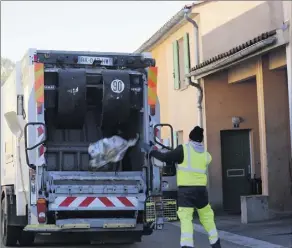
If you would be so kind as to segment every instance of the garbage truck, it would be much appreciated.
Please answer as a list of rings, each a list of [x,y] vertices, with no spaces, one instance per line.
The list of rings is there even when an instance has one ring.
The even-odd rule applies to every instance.
[[[158,120],[159,106],[156,92],[157,88],[157,69],[154,59],[148,54],[139,54],[65,51],[29,49],[23,59],[16,63],[16,67],[6,82],[1,85],[1,234],[3,246],[14,246],[18,243],[22,246],[33,244],[37,233],[78,233],[100,243],[139,243],[144,235],[151,235],[153,230],[162,229],[164,222],[164,208],[166,201],[162,196],[162,169],[157,160],[151,158],[148,147],[153,148],[159,139],[159,128],[166,125],[172,130],[171,125],[151,122],[151,118]],[[94,142],[118,136],[127,141],[137,139],[136,143],[127,149],[121,160],[108,161],[97,169],[91,166],[89,148]],[[168,208],[168,213],[176,216],[176,206],[172,206],[172,210]]]

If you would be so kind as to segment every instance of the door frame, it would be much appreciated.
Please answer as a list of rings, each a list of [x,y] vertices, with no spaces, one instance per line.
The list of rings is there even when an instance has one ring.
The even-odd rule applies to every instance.
[[[250,151],[250,164],[251,162],[250,167],[251,165],[250,171],[251,175],[251,179],[254,179],[255,171],[255,164],[254,147],[254,130],[252,129],[243,129],[245,130],[249,130],[249,135]]]

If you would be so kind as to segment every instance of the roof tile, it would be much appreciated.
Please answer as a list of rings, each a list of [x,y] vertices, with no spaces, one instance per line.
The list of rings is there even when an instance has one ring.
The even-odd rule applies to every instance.
[[[273,30],[268,32],[262,33],[262,34],[235,47],[226,52],[219,54],[209,59],[208,59],[192,68],[191,71],[194,71],[217,61],[223,58],[225,58],[234,54],[248,47],[253,45],[258,42],[268,38],[276,34],[276,30]]]

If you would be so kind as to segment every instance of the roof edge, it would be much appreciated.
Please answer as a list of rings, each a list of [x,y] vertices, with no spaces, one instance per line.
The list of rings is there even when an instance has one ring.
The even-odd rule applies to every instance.
[[[191,10],[196,6],[206,3],[211,2],[209,1],[198,1],[200,2],[195,2],[188,6],[186,6],[179,11],[169,20],[157,31],[145,42],[133,53],[139,53],[147,51],[150,47],[152,47],[159,41],[175,27],[181,23],[184,19],[184,16],[185,12],[184,12],[185,7],[186,7],[190,9]],[[195,13],[190,13],[193,14]]]
[[[200,79],[217,72],[238,64],[249,59],[268,52],[273,49],[283,46],[289,42],[287,35],[287,30],[279,29],[270,32],[271,36],[267,37],[258,41],[252,45],[245,48],[227,57],[222,58],[210,64],[204,66],[199,69],[192,71],[186,76],[189,77],[193,76],[195,80]]]
[[[225,58],[227,58],[243,50],[256,44],[261,41],[265,40],[277,34],[277,30],[275,29],[270,31],[269,31],[261,34],[256,37],[245,42],[232,48],[228,51],[218,54],[212,57],[193,67],[190,71],[193,72],[197,70],[201,69],[209,65],[221,60]]]
[[[177,13],[166,23],[145,42],[134,52],[136,53],[140,53],[146,51],[151,47],[157,43],[161,38],[169,32],[179,23],[184,19],[184,10],[182,9]]]

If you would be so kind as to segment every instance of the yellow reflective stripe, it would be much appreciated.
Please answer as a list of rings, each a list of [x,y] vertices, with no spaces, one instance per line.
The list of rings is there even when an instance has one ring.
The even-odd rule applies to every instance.
[[[150,105],[154,105],[156,104],[157,96],[157,72],[158,68],[156,67],[149,67],[148,70],[148,104]]]
[[[157,97],[156,93],[152,88],[148,88],[148,104],[151,105],[155,105],[156,103],[156,97]]]

